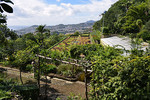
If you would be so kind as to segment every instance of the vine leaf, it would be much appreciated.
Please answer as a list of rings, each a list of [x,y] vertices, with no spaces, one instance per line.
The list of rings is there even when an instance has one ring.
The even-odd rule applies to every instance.
[[[9,13],[13,13],[13,11],[12,7],[4,3],[2,3],[0,4],[3,9],[4,10]]]

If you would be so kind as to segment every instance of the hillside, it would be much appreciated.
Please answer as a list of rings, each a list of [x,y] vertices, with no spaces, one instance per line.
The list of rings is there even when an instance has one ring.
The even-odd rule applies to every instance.
[[[138,36],[143,38],[145,33],[146,34],[149,36],[148,38],[150,39],[150,32],[146,32],[149,31],[150,31],[148,28],[150,24],[149,25],[150,21],[150,1],[148,0],[119,0],[119,1],[112,5],[107,12],[103,15],[102,19],[96,22],[93,26],[94,29],[97,30],[102,30],[103,20],[104,18],[104,34],[107,33],[114,34],[131,35],[135,37]],[[143,33],[143,29],[144,30],[146,29],[147,31]]]
[[[49,30],[53,33],[65,33],[63,34],[69,33],[73,33],[77,31],[82,32],[91,30],[92,27],[95,22],[96,21],[89,20],[91,21],[83,22],[85,23],[73,24],[69,24],[67,25],[61,24],[53,26],[47,26],[44,28],[49,29],[51,29]],[[16,34],[17,32],[20,36],[21,35],[26,33],[35,32],[35,28],[39,27],[37,26],[39,25],[33,25],[33,26],[25,28],[18,30],[16,30]]]
[[[61,51],[68,50],[69,52],[69,48],[70,50],[71,46],[76,45],[80,45],[91,44],[90,37],[86,37],[76,36],[72,36],[70,37],[69,37],[64,40],[57,45],[52,48],[51,50],[56,51]]]

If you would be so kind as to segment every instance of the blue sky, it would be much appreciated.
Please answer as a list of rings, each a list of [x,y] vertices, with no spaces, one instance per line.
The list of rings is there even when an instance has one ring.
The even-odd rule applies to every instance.
[[[6,13],[8,17],[8,22],[7,20],[9,26],[21,26],[26,25],[24,26],[39,25],[44,25],[44,24],[48,25],[67,24],[73,24],[85,22],[89,20],[94,20],[96,21],[100,19],[99,14],[103,13],[103,12],[108,10],[111,6],[113,4],[119,0],[11,0],[15,3],[12,6],[14,10],[14,12],[15,13],[11,14]]]
[[[45,0],[46,3],[53,4],[57,4],[58,5],[62,3],[66,3],[77,4],[85,4],[91,2],[88,0]]]

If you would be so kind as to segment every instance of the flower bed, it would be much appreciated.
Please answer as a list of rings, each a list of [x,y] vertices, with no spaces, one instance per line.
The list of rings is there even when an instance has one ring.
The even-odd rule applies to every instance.
[[[67,38],[54,47],[53,46],[52,50],[55,50],[58,51],[56,50],[60,51],[69,50],[72,45],[78,45],[91,44],[90,39],[89,37],[73,36],[72,36],[68,38]]]

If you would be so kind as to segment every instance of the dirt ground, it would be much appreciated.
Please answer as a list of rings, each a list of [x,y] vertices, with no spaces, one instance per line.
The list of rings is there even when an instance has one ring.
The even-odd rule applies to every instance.
[[[56,78],[52,78],[48,77],[49,82],[47,87],[48,91],[47,92],[48,96],[48,100],[56,100],[56,98],[60,98],[60,100],[66,100],[68,96],[70,96],[72,94],[78,96],[76,95],[83,97],[81,98],[85,98],[85,87],[84,82],[78,82],[80,81],[72,82]],[[8,76],[9,77],[13,78],[17,78],[19,81],[19,70],[14,68],[0,66],[0,69],[3,70],[5,71],[3,72],[7,72]],[[34,74],[32,73],[28,73],[22,72],[22,76],[24,83],[28,84],[32,84],[32,83],[36,84],[36,80],[33,78]],[[45,88],[45,84],[44,79],[41,79],[41,94],[44,94]]]

